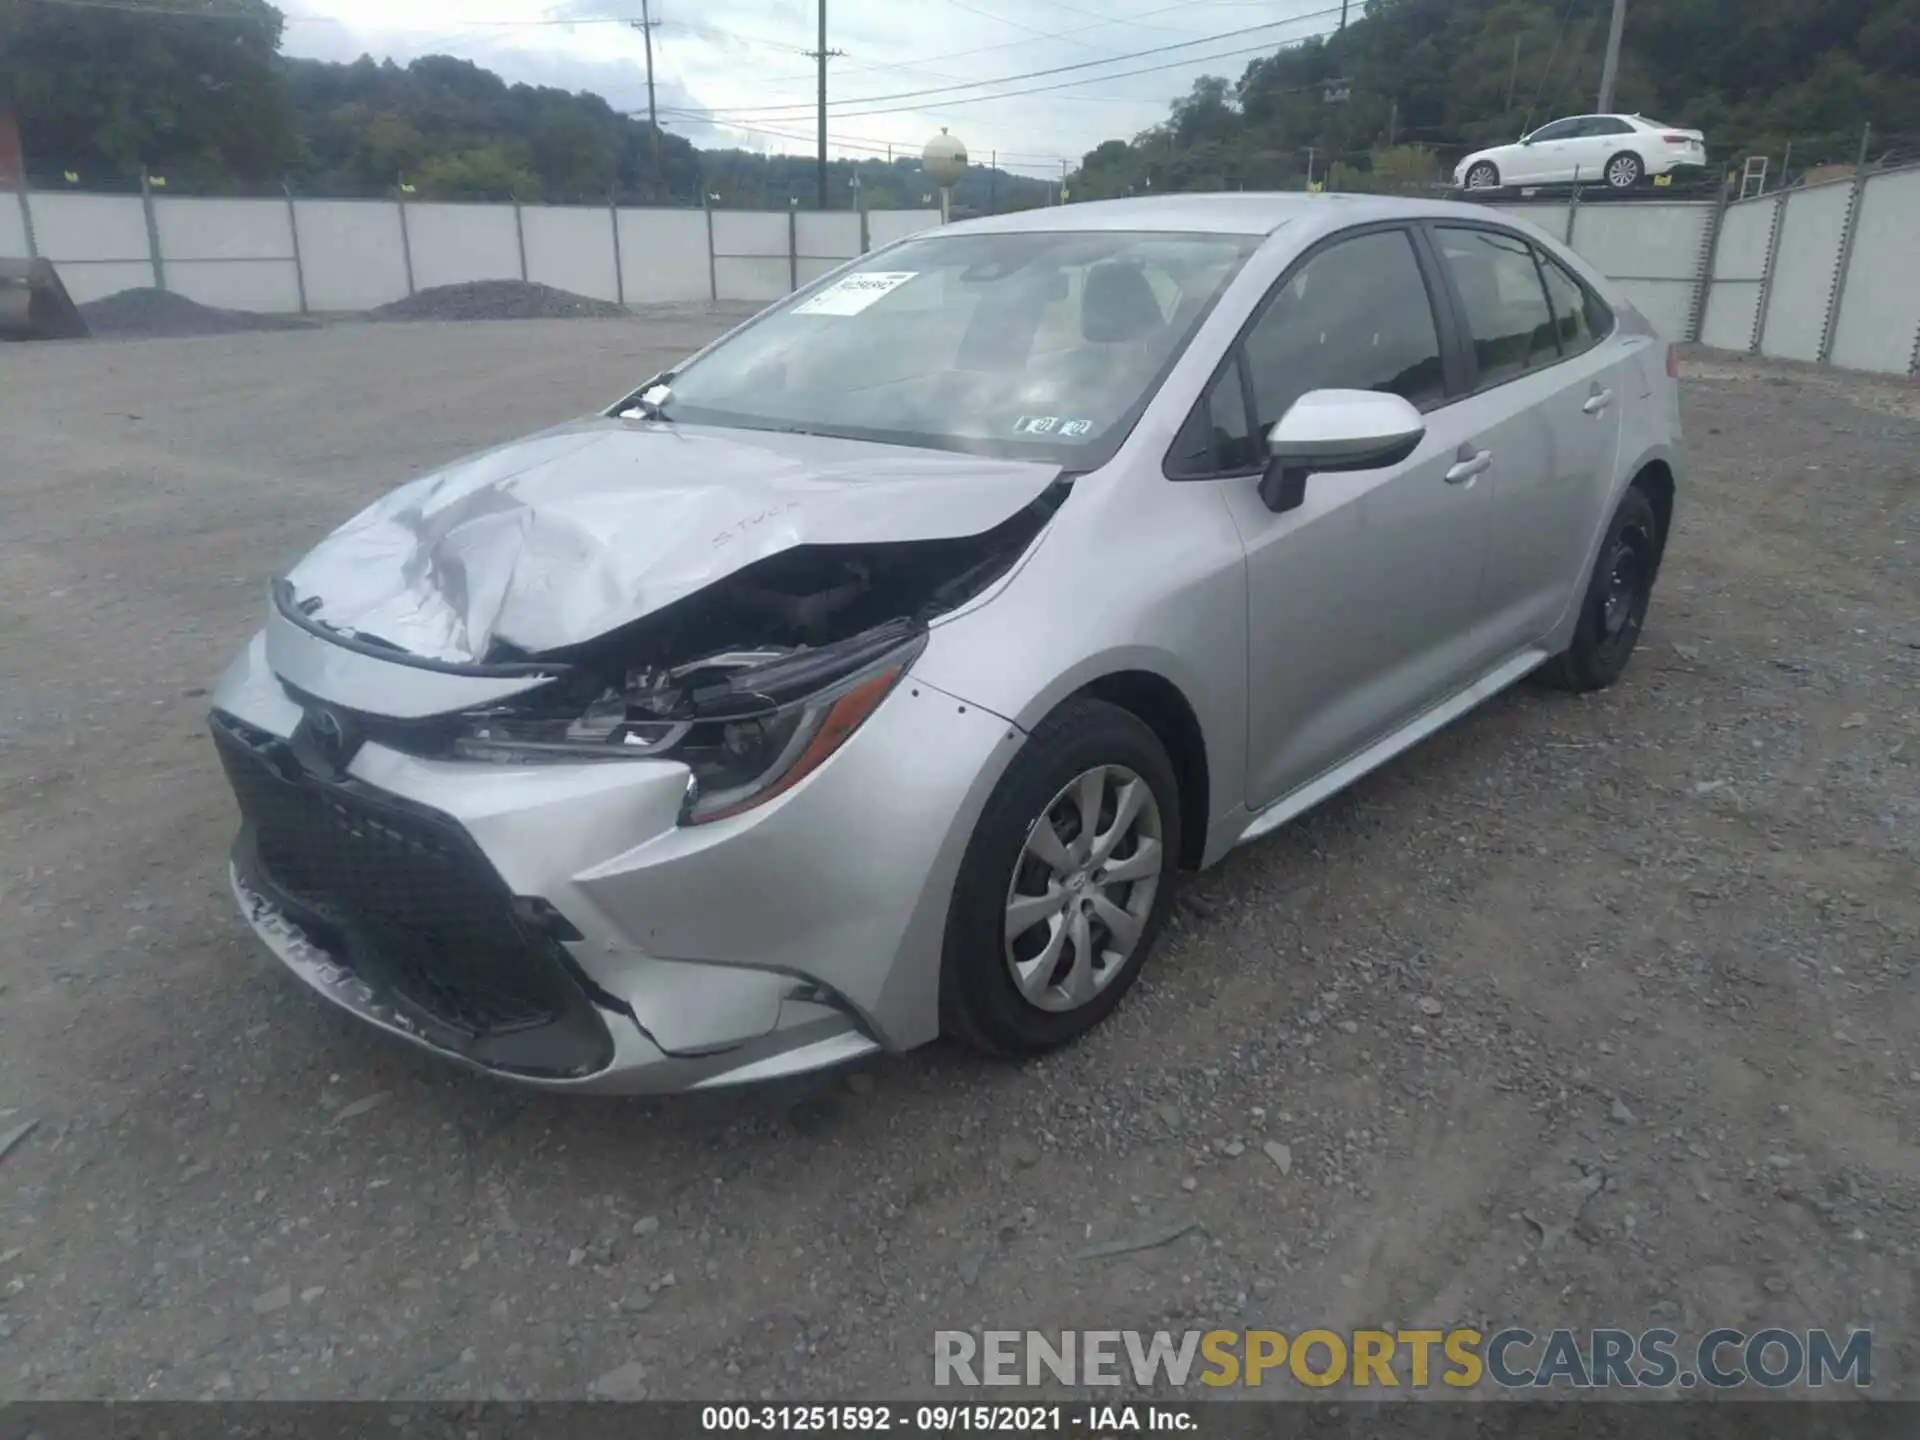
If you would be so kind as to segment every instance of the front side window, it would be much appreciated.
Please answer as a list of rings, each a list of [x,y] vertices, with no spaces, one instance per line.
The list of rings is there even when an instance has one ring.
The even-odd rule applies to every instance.
[[[1582,121],[1576,119],[1558,121],[1543,127],[1528,137],[1531,142],[1536,143],[1572,138],[1579,132]]]
[[[1519,237],[1491,231],[1438,226],[1434,232],[1444,261],[1462,302],[1478,370],[1480,389],[1501,384],[1559,360],[1554,319],[1530,245]]]
[[[1311,257],[1271,298],[1244,342],[1260,432],[1269,429],[1303,393],[1320,389],[1357,389],[1396,394],[1427,410],[1445,400],[1445,384],[1437,326],[1409,233],[1390,229],[1339,242]]]
[[[1218,296],[1261,242],[1257,237],[1206,234],[1033,231],[929,237],[898,245],[765,317],[673,375],[665,416],[675,422],[839,436],[1092,467],[1116,450]]]

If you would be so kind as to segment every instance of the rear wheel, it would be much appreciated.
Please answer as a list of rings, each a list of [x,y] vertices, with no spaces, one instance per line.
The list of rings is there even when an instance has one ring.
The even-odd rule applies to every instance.
[[[1639,157],[1631,152],[1622,152],[1609,161],[1604,172],[1608,187],[1618,190],[1630,189],[1639,183],[1644,173],[1644,167]]]
[[[1468,172],[1466,178],[1466,187],[1469,191],[1498,189],[1500,185],[1499,170],[1490,162],[1481,161],[1475,164]]]
[[[1171,763],[1154,732],[1130,711],[1087,697],[1071,701],[1038,726],[997,786],[967,847],[949,913],[942,973],[942,1031],[976,1049],[1003,1056],[1039,1053],[1078,1038],[1110,1014],[1140,972],[1164,918],[1180,855],[1180,793]]]
[[[1626,492],[1603,542],[1586,589],[1572,643],[1543,669],[1543,679],[1577,693],[1610,687],[1625,670],[1645,622],[1663,547],[1657,515],[1646,493],[1636,486]]]

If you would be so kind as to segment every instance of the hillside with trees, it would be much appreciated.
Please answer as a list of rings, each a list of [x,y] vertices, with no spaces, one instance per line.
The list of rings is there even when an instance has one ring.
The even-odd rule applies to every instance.
[[[281,56],[282,13],[264,0],[115,0],[110,6],[0,0],[0,104],[14,107],[35,182],[93,189],[132,186],[144,170],[192,193],[271,192],[284,183],[311,195],[388,195],[404,185],[423,198],[697,204],[705,193],[724,205],[811,207],[816,191],[812,157],[697,148],[590,95],[518,84],[452,56],[336,64]],[[1337,188],[1414,188],[1443,177],[1460,153],[1594,104],[1605,38],[1608,0],[1354,0],[1357,17],[1342,33],[1254,59],[1237,80],[1205,76],[1149,131],[1096,146],[1068,182],[1071,199],[1171,190],[1298,187],[1312,173]],[[1864,124],[1875,127],[1874,154],[1920,155],[1920,0],[1631,0],[1617,106],[1705,130],[1716,162],[1794,147],[1795,167],[1855,156]],[[852,206],[855,176],[868,206],[920,205],[930,191],[915,157],[832,162],[831,206]],[[963,211],[1047,204],[1049,183],[975,168],[955,196]]]
[[[286,184],[302,193],[338,196],[387,196],[403,185],[420,198],[698,204],[704,191],[735,207],[812,206],[817,190],[814,158],[725,149],[697,150],[685,139],[616,110],[599,96],[514,83],[468,61],[437,54],[402,65],[367,59],[341,64],[281,56],[282,13],[264,0],[185,0],[201,13],[182,16],[183,0],[116,0],[117,9],[0,0],[0,104],[12,103],[22,135],[28,174],[41,184],[107,189],[135,186],[144,170],[184,193],[260,193]],[[828,175],[832,208],[852,208],[856,172],[863,201],[870,207],[918,206],[928,189],[915,154],[894,160],[835,160]],[[1045,204],[1053,188],[1040,181],[980,171],[958,188],[956,203],[982,211]]]
[[[1608,0],[1373,0],[1344,32],[1252,60],[1237,81],[1205,76],[1174,106],[1165,122],[1129,140],[1109,140],[1086,155],[1074,182],[1075,199],[1169,190],[1299,187],[1306,178],[1310,152],[1319,177],[1335,188],[1396,188],[1449,174],[1454,161],[1468,150],[1509,140],[1555,116],[1590,112],[1598,91],[1610,9]],[[1615,108],[1706,131],[1714,161],[1732,163],[1750,152],[1781,158],[1792,142],[1795,166],[1856,158],[1864,125],[1874,126],[1873,153],[1920,157],[1920,0],[1630,0]]]

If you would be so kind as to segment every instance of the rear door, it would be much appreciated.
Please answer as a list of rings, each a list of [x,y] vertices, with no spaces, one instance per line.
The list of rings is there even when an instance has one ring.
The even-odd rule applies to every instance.
[[[1570,153],[1578,168],[1576,179],[1583,182],[1596,183],[1604,179],[1605,167],[1610,159],[1624,150],[1638,151],[1637,132],[1626,120],[1601,116],[1585,119],[1580,137],[1571,143]]]
[[[1586,549],[1610,490],[1621,434],[1621,415],[1634,379],[1622,348],[1607,341],[1614,322],[1604,303],[1544,249],[1500,226],[1471,223],[1434,224],[1431,231],[1458,320],[1471,342],[1474,395],[1468,402],[1494,456],[1488,477],[1490,538],[1482,602],[1503,650],[1513,652],[1535,643],[1551,630],[1582,581]]]

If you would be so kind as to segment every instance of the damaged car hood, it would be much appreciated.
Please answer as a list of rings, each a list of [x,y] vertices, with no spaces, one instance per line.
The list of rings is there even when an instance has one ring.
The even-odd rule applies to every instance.
[[[950,454],[817,436],[714,429],[594,417],[491,450],[408,483],[342,526],[297,564],[287,578],[302,613],[330,628],[441,662],[480,662],[501,644],[533,655],[578,644],[664,607],[766,557],[801,545],[845,545],[961,538],[988,531],[1033,502],[1061,472],[1057,465]]]

